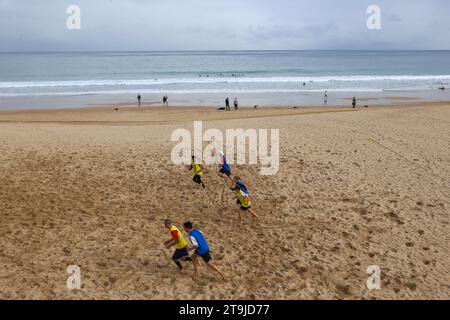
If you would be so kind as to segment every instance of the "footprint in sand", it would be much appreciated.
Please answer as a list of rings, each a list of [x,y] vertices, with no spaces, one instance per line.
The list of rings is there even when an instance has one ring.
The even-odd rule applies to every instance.
[[[408,247],[412,247],[416,244],[413,242],[407,242],[405,245]]]

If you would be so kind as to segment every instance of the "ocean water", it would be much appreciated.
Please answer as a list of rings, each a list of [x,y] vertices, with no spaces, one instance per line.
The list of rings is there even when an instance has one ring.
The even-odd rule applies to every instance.
[[[353,94],[362,93],[435,91],[440,87],[450,87],[450,51],[213,51],[188,52],[108,52],[86,53],[0,53],[0,99],[19,97],[57,96],[116,95],[136,96],[138,92],[144,95],[176,94],[181,95],[207,95],[218,96],[232,93],[237,95],[278,94],[295,94],[322,93],[327,89],[330,93]]]

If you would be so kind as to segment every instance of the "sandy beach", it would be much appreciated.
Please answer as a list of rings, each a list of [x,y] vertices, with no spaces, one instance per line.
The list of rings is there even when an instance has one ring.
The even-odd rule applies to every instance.
[[[138,108],[122,106],[117,110],[110,106],[83,109],[17,111],[0,112],[0,299],[450,299],[449,267],[450,263],[449,219],[450,205],[450,103],[413,103],[409,105],[384,106],[353,109],[346,107],[314,108],[245,108],[236,112],[219,111],[213,108]],[[259,175],[259,166],[234,165],[233,170],[247,182],[254,200],[254,210],[262,217],[259,223],[247,217],[243,225],[238,224],[238,209],[233,194],[217,174],[217,167],[208,166],[205,171],[206,192],[199,189],[192,181],[192,174],[183,166],[171,164],[171,133],[178,128],[193,129],[193,120],[203,120],[205,128],[280,128],[280,170],[276,176]],[[204,267],[197,282],[191,279],[193,268],[188,265],[180,274],[170,259],[173,251],[164,249],[162,243],[170,236],[162,223],[169,216],[180,229],[184,220],[191,220],[204,232],[211,245],[213,258],[226,274],[228,281],[223,281]],[[82,290],[68,291],[66,267],[77,264],[81,269]],[[381,290],[368,290],[366,267],[377,264],[381,270]]]

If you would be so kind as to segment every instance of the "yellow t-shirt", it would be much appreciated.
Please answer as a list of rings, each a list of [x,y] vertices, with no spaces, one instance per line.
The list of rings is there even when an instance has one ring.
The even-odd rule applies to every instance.
[[[192,166],[194,174],[201,176],[203,175],[201,167],[198,163],[192,163]]]
[[[243,190],[239,190],[236,192],[236,196],[240,202],[242,207],[247,208],[249,208],[251,206],[251,202],[247,194],[242,191]]]
[[[182,249],[186,247],[187,245],[187,243],[184,238],[182,234],[178,228],[174,226],[172,226],[170,230],[171,235],[174,239],[178,240],[178,243],[176,245],[176,249]]]

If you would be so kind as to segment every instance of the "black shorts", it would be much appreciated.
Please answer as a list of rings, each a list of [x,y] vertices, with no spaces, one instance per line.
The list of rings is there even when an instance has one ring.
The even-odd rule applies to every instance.
[[[210,252],[209,250],[208,252],[204,253],[206,254],[200,255],[196,253],[199,256],[207,263],[211,261],[212,259]]]
[[[223,174],[226,174],[229,178],[232,174],[230,170],[226,170],[222,168],[221,168],[219,172]]]
[[[199,175],[194,175],[193,181],[199,184],[203,183],[202,182],[201,176]]]
[[[237,199],[237,204],[241,205],[240,206],[240,209],[243,211],[247,211],[252,208],[250,207],[252,206],[246,207],[242,206],[242,205],[239,199]]]
[[[178,260],[185,257],[188,257],[189,255],[187,248],[186,247],[182,249],[176,249],[173,255],[172,259],[174,260]]]

